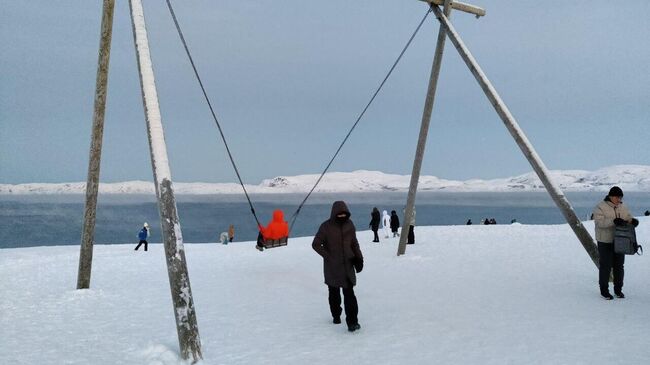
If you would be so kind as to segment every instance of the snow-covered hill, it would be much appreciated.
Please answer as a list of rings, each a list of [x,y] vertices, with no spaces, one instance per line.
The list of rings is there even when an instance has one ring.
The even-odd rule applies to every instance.
[[[355,289],[359,305],[360,332],[348,333],[344,324],[333,325],[327,302],[327,287],[323,284],[322,259],[311,249],[311,237],[292,238],[286,247],[257,252],[252,242],[223,245],[214,243],[185,245],[205,364],[306,364],[315,365],[346,364],[371,365],[398,364],[645,364],[650,357],[650,348],[647,344],[650,295],[650,266],[645,255],[626,258],[625,299],[603,300],[599,294],[596,269],[567,224],[531,226],[516,224],[512,225],[416,227],[416,244],[408,246],[406,256],[396,257],[397,238],[383,239],[374,245],[370,230],[357,233],[366,262]],[[76,246],[40,247],[0,250],[0,339],[0,364],[112,364],[181,364],[163,248],[161,244],[151,244],[148,252],[134,251],[132,245],[95,245],[91,289],[75,290],[79,252]],[[650,217],[641,217],[637,232],[640,242],[650,241]],[[593,233],[593,221],[584,224]]]
[[[565,191],[606,191],[613,185],[618,185],[625,191],[650,191],[650,165],[619,165],[600,169],[595,171],[573,170],[562,170],[550,171],[553,180]],[[374,171],[359,170],[352,172],[333,172],[326,175],[317,188],[316,192],[355,192],[408,191],[410,176],[390,174]],[[496,191],[539,191],[544,189],[540,181],[534,171],[523,175],[501,179],[485,180],[475,179],[463,181],[447,180],[432,176],[420,176],[419,191],[442,191],[465,192]],[[310,175],[282,176],[264,180],[258,185],[246,185],[247,190],[251,193],[301,193],[309,191],[319,176],[311,173]],[[39,183],[21,184],[0,184],[0,194],[83,194],[85,189],[85,182],[72,183],[48,184]],[[174,186],[177,194],[238,194],[242,192],[241,187],[234,183],[189,183],[175,182]],[[100,183],[100,192],[107,194],[154,194],[153,182],[137,181],[116,183]]]

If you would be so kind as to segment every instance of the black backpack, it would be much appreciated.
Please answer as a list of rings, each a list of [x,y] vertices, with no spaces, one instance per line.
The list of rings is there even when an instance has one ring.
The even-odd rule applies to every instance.
[[[642,246],[638,244],[636,238],[635,227],[629,223],[625,225],[615,227],[614,245],[614,249],[615,253],[628,255],[632,255],[636,254],[641,255],[643,254],[643,250]]]

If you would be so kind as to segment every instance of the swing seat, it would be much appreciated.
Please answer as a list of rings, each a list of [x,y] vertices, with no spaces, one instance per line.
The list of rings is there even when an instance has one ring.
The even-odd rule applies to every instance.
[[[286,246],[288,242],[288,237],[281,237],[283,238],[275,239],[265,239],[263,242],[263,247],[266,249],[284,246]]]

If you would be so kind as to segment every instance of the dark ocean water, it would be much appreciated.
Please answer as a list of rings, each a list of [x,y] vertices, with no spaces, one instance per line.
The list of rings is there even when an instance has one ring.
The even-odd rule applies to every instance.
[[[513,218],[524,224],[557,224],[566,222],[547,193],[516,192],[512,193],[444,193],[420,192],[417,196],[417,225],[464,225],[469,218],[477,225],[483,217],[495,218],[498,224],[510,223]],[[58,245],[78,245],[80,241],[84,206],[84,195],[0,196],[0,248]],[[177,196],[177,203],[183,236],[186,243],[217,242],[220,233],[227,230],[229,224],[235,224],[235,241],[254,241],[257,236],[256,224],[242,195],[181,196]],[[154,196],[115,195],[101,195],[98,203],[95,242],[99,244],[124,243],[137,243],[136,235],[145,220],[153,228],[150,242],[161,242],[159,216]],[[406,193],[359,193],[353,194],[318,194],[311,197],[300,213],[292,232],[292,236],[313,236],[321,222],[329,217],[332,201],[337,200],[346,200],[352,213],[352,219],[359,230],[367,230],[371,210],[375,206],[381,210],[396,210],[401,220],[406,199]],[[264,225],[268,222],[274,209],[283,209],[287,219],[291,217],[304,195],[252,195],[256,211]],[[580,218],[587,220],[594,206],[604,197],[604,193],[567,193],[568,197]],[[625,194],[625,203],[634,215],[642,215],[645,210],[650,209],[650,193],[630,193]]]

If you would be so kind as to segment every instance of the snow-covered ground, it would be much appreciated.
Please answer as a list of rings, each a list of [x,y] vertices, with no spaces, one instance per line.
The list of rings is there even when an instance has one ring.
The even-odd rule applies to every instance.
[[[362,330],[349,334],[344,325],[331,324],[320,257],[311,250],[311,237],[291,239],[288,247],[257,252],[251,243],[185,245],[203,350],[205,364],[644,364],[650,359],[648,339],[650,323],[650,267],[646,257],[626,257],[625,298],[605,301],[599,297],[596,269],[567,225],[530,226],[518,225],[416,227],[416,244],[408,247],[406,256],[396,257],[397,239],[382,239],[379,245],[371,243],[371,231],[358,232],[365,259],[365,270],[358,275],[357,292]],[[148,252],[133,251],[134,245],[101,245],[95,246],[91,290],[75,290],[78,259],[78,246],[42,247],[0,250],[0,364],[178,364],[178,347],[162,244],[153,244]],[[639,217],[638,241],[650,243],[650,217]],[[586,222],[587,228],[593,233],[593,222]]]
[[[625,191],[650,191],[650,166],[642,165],[619,165],[603,168],[595,171],[573,170],[553,170],[549,172],[552,179],[561,189],[568,191],[607,191],[614,185],[618,185]],[[408,191],[411,175],[397,175],[374,171],[359,170],[352,172],[332,172],[325,175],[316,192],[357,192]],[[543,191],[544,187],[535,173],[531,172],[520,176],[489,180],[474,179],[463,181],[441,179],[435,176],[421,175],[418,190],[425,191],[481,192],[502,191]],[[264,180],[259,185],[246,185],[247,192],[260,194],[269,193],[299,193],[308,192],[320,175],[281,176]],[[82,194],[85,190],[85,182],[52,184],[40,183],[18,184],[0,184],[0,194]],[[175,192],[179,194],[241,194],[242,190],[239,184],[231,183],[186,183],[174,182]],[[108,194],[154,194],[153,182],[137,181],[115,183],[100,183],[100,192]]]

